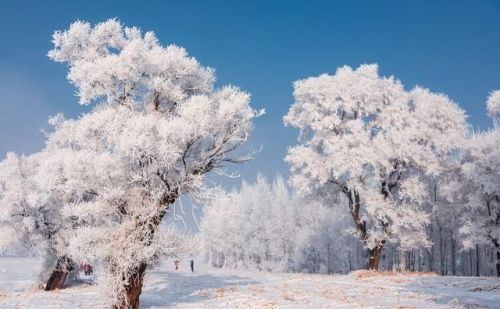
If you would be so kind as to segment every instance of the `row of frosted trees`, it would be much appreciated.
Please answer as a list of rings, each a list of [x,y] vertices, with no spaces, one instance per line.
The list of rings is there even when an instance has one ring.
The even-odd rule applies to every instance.
[[[285,181],[280,176],[272,183],[259,175],[254,185],[244,182],[240,190],[220,194],[205,208],[205,216],[201,223],[201,234],[203,238],[204,250],[203,254],[208,263],[215,267],[260,269],[264,271],[281,272],[344,273],[367,267],[368,253],[355,235],[349,214],[342,210],[342,206],[328,207],[324,200],[320,203],[299,197],[286,188]],[[486,242],[480,242],[467,244],[468,240],[462,233],[459,219],[434,213],[430,215],[430,222],[426,231],[431,244],[427,247],[409,249],[404,251],[396,244],[389,245],[381,255],[380,269],[427,272],[433,272],[443,275],[484,276],[497,276],[496,267],[496,247]]]
[[[203,255],[213,267],[248,268],[277,272],[298,271],[302,272],[335,273],[345,272],[349,262],[349,236],[343,231],[349,226],[347,217],[338,210],[311,200],[306,201],[291,193],[283,178],[279,176],[271,183],[259,174],[255,184],[243,183],[240,190],[228,193],[222,192],[205,207],[205,214],[200,227],[204,246]],[[351,266],[358,268],[362,265],[358,263]]]
[[[295,83],[295,100],[284,122],[300,130],[300,143],[290,149],[286,159],[292,171],[290,182],[296,193],[291,193],[282,179],[271,185],[260,179],[256,185],[244,185],[241,192],[217,193],[203,178],[208,173],[223,173],[226,163],[243,163],[254,155],[239,149],[251,132],[253,120],[264,113],[251,108],[249,94],[233,86],[215,87],[215,70],[202,66],[183,49],[174,45],[162,47],[152,32],[143,33],[135,27],[124,27],[115,19],[94,26],[80,21],[73,23],[68,30],[55,32],[49,58],[68,65],[68,79],[76,88],[80,104],[92,104],[94,109],[77,119],[66,119],[60,114],[49,120],[53,128],[42,151],[28,156],[10,154],[0,164],[0,250],[27,250],[44,258],[41,279],[46,290],[60,288],[78,260],[99,261],[102,266],[101,287],[105,307],[138,308],[145,272],[161,260],[194,253],[198,243],[162,224],[169,215],[172,205],[185,195],[210,203],[203,226],[204,243],[214,264],[236,267],[258,265],[261,269],[324,272],[338,272],[361,267],[379,268],[393,248],[398,255],[411,254],[438,244],[428,231],[435,217],[451,227],[462,245],[498,248],[498,167],[497,130],[468,137],[464,113],[445,96],[420,88],[406,91],[397,79],[379,77],[376,65],[365,65],[355,70],[344,66],[334,76],[324,75]],[[499,115],[498,97],[493,94],[488,107],[492,115]],[[440,185],[432,196],[428,181],[437,181]],[[448,237],[441,231],[441,241]]]
[[[208,207],[202,229],[205,239],[207,256],[213,265],[232,267],[250,265],[259,269],[322,272],[345,272],[359,268],[377,269],[381,268],[427,271],[457,275],[500,275],[500,130],[496,126],[485,132],[470,132],[463,111],[447,97],[419,87],[407,91],[397,79],[379,77],[377,65],[364,65],[355,70],[345,67],[338,69],[335,75],[323,75],[295,82],[295,102],[284,119],[286,124],[300,129],[299,144],[289,149],[286,160],[291,166],[291,184],[296,194],[288,199],[271,198],[273,194],[283,196],[281,185],[269,186],[260,178],[254,186],[245,184],[240,192],[224,193],[222,199],[230,203],[216,201],[214,206]],[[495,120],[500,114],[500,92],[492,92],[487,104],[490,116]],[[286,239],[277,238],[273,227],[284,225],[292,229]],[[237,223],[222,225],[225,210]],[[269,247],[288,248],[272,254]],[[233,214],[248,211],[248,216]],[[263,239],[254,244],[254,236]],[[295,213],[291,220],[287,212]],[[212,237],[215,228],[217,238]]]

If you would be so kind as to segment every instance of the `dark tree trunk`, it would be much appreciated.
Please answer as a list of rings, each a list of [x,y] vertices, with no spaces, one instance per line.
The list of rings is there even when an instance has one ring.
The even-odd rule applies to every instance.
[[[384,246],[380,245],[372,249],[368,250],[369,255],[368,264],[368,269],[371,270],[377,270],[378,272],[381,255],[381,254],[383,247]]]
[[[66,256],[58,257],[57,263],[55,268],[52,272],[45,286],[45,291],[49,291],[57,289],[61,289],[69,272],[74,269],[74,263],[71,259]]]
[[[144,262],[132,269],[128,282],[125,287],[127,302],[115,304],[112,308],[116,309],[139,309],[140,297],[142,290],[144,276],[148,265]],[[150,219],[145,221],[138,221],[135,228],[148,230],[145,246],[149,246],[153,239],[154,235],[166,213],[169,207],[174,203],[178,196],[178,190],[173,193],[165,196],[159,204],[157,214]]]
[[[445,269],[444,271],[445,265],[445,260],[444,247],[443,232],[437,214],[436,215],[436,222],[438,230],[439,242],[439,266],[438,271],[440,275],[445,275]]]
[[[133,270],[132,274],[129,278],[128,283],[125,288],[126,289],[126,293],[128,304],[117,304],[113,307],[116,309],[139,309],[139,303],[141,292],[142,294],[143,281],[147,265],[143,262],[140,266]]]
[[[351,258],[350,251],[348,251],[348,260],[349,272],[353,271],[352,270]]]
[[[480,258],[479,246],[480,245],[476,244],[476,276],[480,276],[480,266],[479,262]]]
[[[353,220],[360,235],[361,241],[366,245],[368,237],[366,222],[361,220],[360,211],[361,206],[359,193],[355,190],[351,190],[346,187],[342,187],[342,190],[348,199],[351,216]],[[381,253],[384,245],[383,243],[372,249],[368,250],[368,257],[369,255],[368,264],[368,270],[378,270],[380,261]]]
[[[456,255],[455,251],[456,251],[455,239],[453,235],[452,234],[451,243],[451,257],[452,269],[452,273],[455,277],[456,273]]]
[[[469,275],[472,276],[473,276],[473,266],[472,249],[469,249]]]
[[[496,276],[499,277],[500,277],[500,243],[498,240],[498,239],[491,237],[494,247],[494,249],[492,250],[496,251],[496,259],[495,263],[496,269]],[[498,217],[497,215],[497,220],[500,220],[500,214]]]
[[[496,258],[496,276],[499,277],[500,277],[500,249],[498,248],[497,247]]]
[[[496,251],[496,259],[495,263],[496,269],[496,276],[499,277],[500,277],[500,244],[498,240],[497,239],[493,239],[494,249],[492,250]]]

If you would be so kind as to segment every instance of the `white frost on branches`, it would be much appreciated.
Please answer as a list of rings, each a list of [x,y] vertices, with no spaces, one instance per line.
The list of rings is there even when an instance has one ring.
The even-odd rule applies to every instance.
[[[264,112],[250,108],[250,95],[232,86],[214,87],[215,77],[213,69],[202,66],[183,49],[174,45],[162,47],[152,32],[142,33],[139,29],[125,27],[113,19],[93,26],[81,21],[74,22],[67,31],[57,31],[53,37],[54,49],[49,52],[49,57],[55,61],[66,63],[69,67],[68,79],[76,88],[81,104],[97,103],[92,111],[75,120],[57,116],[50,121],[54,128],[42,153],[44,158],[37,170],[36,177],[43,180],[38,191],[32,190],[24,184],[6,182],[5,186],[18,186],[19,190],[1,189],[9,207],[21,208],[26,204],[22,190],[29,190],[37,197],[55,193],[64,197],[54,203],[61,217],[58,221],[64,226],[64,246],[57,248],[58,254],[67,254],[76,259],[98,258],[104,263],[106,304],[119,306],[136,305],[128,303],[127,289],[142,277],[146,268],[153,265],[158,259],[192,253],[195,247],[193,241],[160,226],[171,205],[183,194],[201,196],[205,190],[203,176],[208,172],[220,169],[225,162],[245,162],[251,155],[238,156],[233,153],[247,138],[252,128],[252,121]],[[20,159],[11,157],[4,168],[14,168]],[[22,171],[15,170],[2,173],[5,177]],[[35,225],[29,217],[23,225],[29,227]],[[24,181],[23,177],[16,176],[16,181]]]
[[[322,75],[295,82],[294,87],[295,102],[284,119],[285,123],[300,129],[299,145],[290,148],[286,159],[291,167],[291,182],[300,193],[314,195],[323,192],[335,192],[343,198],[354,220],[356,232],[369,251],[381,250],[386,243],[399,243],[404,250],[429,245],[425,231],[425,227],[429,220],[422,208],[426,196],[425,192],[424,177],[436,176],[446,170],[449,155],[465,137],[466,125],[463,111],[444,95],[434,93],[419,87],[407,92],[396,78],[379,77],[377,65],[362,65],[356,71],[347,66],[338,69],[335,75]]]
[[[316,202],[303,200],[289,191],[283,178],[279,176],[271,183],[259,174],[255,183],[251,184],[244,182],[240,191],[220,192],[205,208],[200,231],[208,263],[216,267],[256,269],[266,271],[300,271],[330,273],[347,271],[348,251],[342,229],[345,225],[345,216]]]
[[[461,182],[457,189],[463,197],[465,204],[462,217],[463,225],[460,230],[463,237],[463,243],[466,248],[470,248],[477,244],[488,244],[494,246],[500,253],[500,172],[500,149],[499,145],[500,139],[500,130],[496,129],[488,132],[473,135],[468,141],[465,146],[464,155],[464,162],[461,169]]]
[[[494,119],[500,118],[500,90],[496,90],[491,92],[487,100],[487,110],[490,117]]]

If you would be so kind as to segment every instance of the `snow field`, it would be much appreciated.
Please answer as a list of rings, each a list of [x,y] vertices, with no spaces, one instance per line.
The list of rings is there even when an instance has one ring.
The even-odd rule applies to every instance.
[[[141,308],[500,308],[500,278],[486,277],[443,277],[430,274],[393,274],[389,273],[375,274],[363,271],[354,272],[348,275],[325,275],[290,273],[269,273],[253,271],[223,270],[202,267],[194,273],[190,272],[187,263],[178,271],[173,270],[173,265],[167,264],[146,274],[145,286],[141,299]],[[37,272],[37,260],[28,258],[0,258],[0,308],[100,308],[98,300],[98,286],[84,283],[53,292],[46,292],[38,289],[34,284]]]

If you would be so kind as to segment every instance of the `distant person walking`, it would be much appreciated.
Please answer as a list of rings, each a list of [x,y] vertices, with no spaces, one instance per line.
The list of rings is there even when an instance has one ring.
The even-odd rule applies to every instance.
[[[87,262],[82,263],[84,264],[80,264],[80,271],[83,271],[86,276],[88,276],[92,274],[93,272],[93,267]]]
[[[194,260],[190,260],[190,267],[192,272],[194,272]]]
[[[178,270],[179,265],[179,261],[177,260],[174,261],[175,269],[176,270]]]

